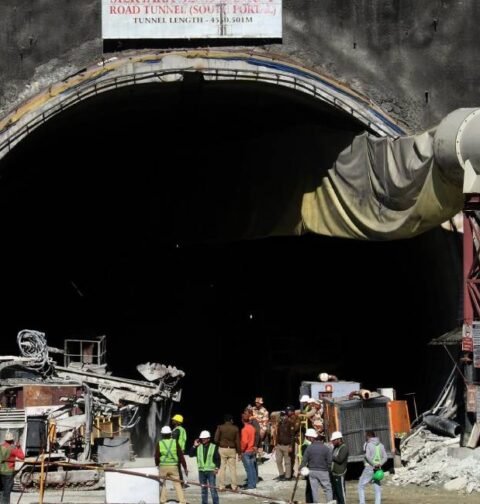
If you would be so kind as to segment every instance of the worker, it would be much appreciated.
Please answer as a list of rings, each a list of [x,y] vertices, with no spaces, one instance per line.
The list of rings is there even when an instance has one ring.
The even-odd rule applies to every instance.
[[[300,473],[303,467],[306,467],[310,470],[308,476],[311,487],[314,502],[319,502],[319,486],[323,488],[327,502],[333,501],[333,495],[329,472],[332,460],[332,452],[319,438],[317,431],[311,428],[306,431],[306,438],[312,443],[305,449],[299,469]]]
[[[255,431],[255,450],[254,465],[256,478],[256,482],[263,481],[263,478],[259,476],[259,470],[258,468],[259,464],[259,460],[262,461],[262,448],[261,427],[259,422],[254,415],[253,411],[253,407],[249,405],[245,410],[244,413],[249,419],[249,423],[254,427]]]
[[[184,419],[182,415],[177,414],[172,417],[172,423],[173,427],[172,432],[172,438],[177,440],[182,450],[185,451],[187,440],[187,434],[185,429],[183,426]]]
[[[289,405],[285,409],[289,423],[292,429],[294,434],[293,449],[290,453],[291,464],[292,468],[292,474],[293,472],[293,468],[295,465],[296,449],[295,443],[299,443],[300,441],[299,437],[300,433],[301,423],[300,416],[295,409],[294,405]]]
[[[12,432],[7,431],[5,435],[4,441],[0,446],[0,477],[2,485],[1,504],[10,504],[10,496],[13,486],[14,481],[15,463],[16,460],[24,460],[25,454],[18,444],[14,445],[15,438]]]
[[[308,504],[314,503],[310,482],[308,476],[309,472],[308,468],[304,467],[303,470],[299,471],[304,478],[306,482],[305,489],[305,503]],[[302,460],[306,449],[311,443],[311,441],[305,437],[302,444],[300,448],[300,455],[299,459],[300,465]]]
[[[347,465],[349,452],[347,446],[344,442],[342,433],[340,431],[336,431],[331,434],[330,440],[333,446],[331,475],[332,479],[333,493],[338,504],[346,504],[345,483],[345,475],[347,471]]]
[[[231,414],[226,414],[224,417],[224,423],[218,426],[215,433],[214,441],[218,446],[221,461],[220,468],[218,475],[218,485],[220,490],[225,490],[225,477],[226,467],[229,467],[232,490],[237,490],[238,487],[236,465],[236,457],[240,455],[240,440],[239,429],[233,422],[233,418]]]
[[[319,435],[323,433],[324,428],[323,427],[323,402],[320,400],[316,400],[309,403],[311,408],[306,415],[307,418],[310,423],[311,427],[315,429]]]
[[[255,467],[256,450],[255,443],[255,429],[250,422],[250,416],[247,412],[243,412],[242,419],[243,427],[241,431],[241,437],[240,441],[241,451],[241,459],[243,463],[247,477],[247,483],[241,488],[256,489],[257,477]]]
[[[172,417],[172,422],[173,427],[172,432],[172,439],[177,440],[183,452],[185,453],[187,441],[187,435],[186,430],[183,426],[184,419],[181,414],[177,414]],[[179,474],[183,489],[188,487],[182,472],[181,466],[179,463]]]
[[[200,434],[198,439],[196,439],[190,452],[191,457],[196,456],[199,475],[199,481],[201,485],[201,504],[208,504],[208,487],[210,490],[213,504],[219,504],[219,499],[216,487],[216,478],[220,465],[220,457],[217,445],[211,442],[211,436],[209,431],[203,430]]]
[[[179,462],[183,468],[186,475],[188,476],[188,471],[183,451],[180,446],[178,441],[172,438],[172,430],[168,425],[161,428],[162,439],[157,444],[155,452],[155,463],[159,468],[159,477],[163,479],[161,485],[160,500],[160,504],[165,504],[167,501],[167,481],[163,478],[174,478],[173,482],[177,497],[180,504],[186,504],[186,501],[180,478],[178,466]]]
[[[252,414],[256,421],[257,420],[260,426],[260,437],[262,443],[268,430],[269,424],[269,414],[268,410],[263,406],[264,402],[262,397],[255,397],[255,405],[252,409]]]
[[[374,485],[375,499],[375,504],[381,504],[381,496],[382,492],[380,480],[374,479],[374,473],[382,467],[386,463],[388,459],[384,445],[379,440],[374,431],[366,431],[366,442],[364,446],[365,455],[364,460],[365,467],[360,477],[358,486],[359,504],[365,504],[365,486],[371,483]]]
[[[292,462],[292,453],[295,454],[295,437],[296,435],[295,424],[290,421],[286,411],[281,411],[276,428],[276,434],[275,457],[279,474],[277,479],[280,481],[288,481],[292,479],[292,471],[293,467]]]

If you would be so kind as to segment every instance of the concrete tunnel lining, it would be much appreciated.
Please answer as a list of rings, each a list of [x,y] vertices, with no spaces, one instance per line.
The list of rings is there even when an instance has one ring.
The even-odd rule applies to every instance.
[[[404,129],[397,125],[383,110],[368,99],[342,84],[328,77],[280,58],[267,58],[259,54],[220,51],[181,51],[166,54],[150,53],[135,54],[121,58],[113,57],[108,60],[104,60],[55,84],[50,85],[48,89],[34,96],[19,106],[0,121],[0,159],[19,141],[31,131],[58,113],[80,101],[100,93],[123,86],[128,86],[140,83],[181,81],[185,72],[201,72],[207,80],[241,80],[272,83],[279,86],[283,86],[311,96],[325,102],[350,114],[364,124],[366,128],[381,136],[395,137],[405,133]]]

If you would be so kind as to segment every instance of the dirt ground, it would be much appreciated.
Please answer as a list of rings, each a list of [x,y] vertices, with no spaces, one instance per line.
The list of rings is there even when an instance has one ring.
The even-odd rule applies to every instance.
[[[480,494],[476,493],[469,495],[447,491],[442,488],[427,488],[410,485],[401,487],[389,483],[388,474],[383,489],[382,504],[480,504]],[[246,494],[220,493],[220,504],[254,504],[255,502],[264,504],[287,503],[291,501],[295,481],[279,482],[274,479],[278,474],[275,462],[270,461],[260,466],[259,471],[260,475],[263,479],[258,485],[254,492],[255,496]],[[62,502],[62,491],[47,491],[44,500],[44,504],[51,504],[63,502],[63,504],[104,504],[106,500],[106,494],[104,490],[94,491],[82,491],[66,489]],[[197,479],[197,468],[194,460],[190,459],[188,462],[190,475],[189,480],[190,486],[186,490],[186,497],[189,504],[201,504],[200,488],[194,484]],[[12,494],[11,502],[17,504],[31,504],[39,502],[39,496],[35,493],[25,493],[18,502],[20,494]],[[358,503],[357,486],[357,480],[347,481],[347,503],[352,504]],[[296,502],[300,503],[304,502],[305,488],[305,481],[300,480],[294,498]],[[152,467],[154,461],[150,459],[137,460],[137,467]],[[366,496],[368,504],[374,504],[373,488],[367,488]],[[173,487],[169,490],[168,496],[173,504],[176,497]],[[238,464],[239,481],[243,481],[245,477],[242,467]],[[326,502],[321,493],[319,503]]]
[[[442,488],[425,488],[411,485],[402,487],[399,487],[387,484],[383,486],[382,499],[382,504],[480,504],[480,494],[465,495],[455,492],[451,492],[447,491]],[[281,483],[276,485],[273,493],[275,497],[280,499],[284,502],[288,502],[292,495],[293,483]],[[246,497],[234,496],[230,497],[221,495],[220,500],[225,503],[229,502],[237,504],[244,504],[256,502],[262,502],[266,504],[268,500],[256,499],[245,496]],[[347,502],[350,504],[358,503],[357,486],[357,481],[347,482]],[[304,502],[304,491],[305,485],[302,481],[298,486],[294,499],[299,503]],[[366,502],[373,504],[374,500],[373,489],[367,490],[366,495]],[[262,483],[260,483],[256,492],[266,495],[271,495],[270,492],[266,492],[262,490]],[[198,504],[200,500],[188,500],[193,503]],[[324,498],[319,502],[325,502]]]
[[[411,485],[403,487],[397,487],[389,484],[383,486],[382,504],[480,504],[480,497],[478,493],[467,495],[446,491],[441,488],[424,488]],[[278,503],[283,502],[288,502],[292,495],[293,483],[280,483],[270,484],[266,482],[265,486],[261,482],[255,492],[270,497],[274,497]],[[96,504],[105,503],[105,491],[95,491],[91,492],[70,490],[65,492],[63,504],[83,503]],[[258,502],[264,504],[275,502],[260,497],[256,498],[246,495],[237,495],[222,493],[220,497],[220,503],[243,504]],[[357,489],[355,480],[347,483],[347,502],[351,504],[358,503]],[[187,503],[192,504],[197,504],[201,503],[200,490],[192,485],[187,491]],[[52,504],[61,502],[61,492],[47,491],[44,501],[45,504]],[[20,502],[24,504],[39,503],[38,494],[29,493],[23,495]],[[295,495],[295,501],[299,503],[304,502],[304,482],[300,482]],[[367,503],[374,504],[373,490],[367,492]],[[11,502],[17,504],[19,494],[12,494]],[[171,489],[169,497],[175,499],[175,492]],[[325,502],[324,498],[319,502]],[[172,503],[177,501],[171,500]]]

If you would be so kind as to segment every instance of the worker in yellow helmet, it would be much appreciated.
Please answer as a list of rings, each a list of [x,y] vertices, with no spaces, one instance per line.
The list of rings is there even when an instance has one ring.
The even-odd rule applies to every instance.
[[[183,426],[184,418],[181,414],[175,414],[172,418],[172,439],[177,440],[180,447],[184,452],[187,441],[187,435],[186,430]],[[183,489],[188,486],[183,476],[180,463],[179,468],[180,479],[182,482]]]

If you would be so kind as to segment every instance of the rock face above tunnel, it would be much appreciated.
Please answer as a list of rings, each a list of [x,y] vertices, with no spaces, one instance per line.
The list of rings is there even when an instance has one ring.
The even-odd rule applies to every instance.
[[[293,58],[300,64],[327,73],[373,99],[387,112],[413,130],[423,129],[436,123],[454,108],[476,105],[479,68],[470,64],[477,48],[475,23],[480,13],[480,5],[474,0],[452,3],[425,0],[420,3],[413,0],[394,1],[356,0],[313,2],[309,0],[283,0],[283,38],[281,44],[262,44],[261,50]],[[4,113],[24,99],[102,58],[103,50],[100,13],[102,3],[97,0],[85,0],[81,2],[58,2],[54,0],[19,0],[0,5],[0,110]],[[165,41],[159,45],[165,49],[179,46],[171,41]],[[137,48],[153,47],[153,42],[144,40]],[[208,45],[201,41],[190,41],[189,46]],[[457,93],[458,82],[462,82],[462,94]],[[209,46],[215,45],[215,41],[208,41]],[[120,44],[114,49],[126,48]]]

